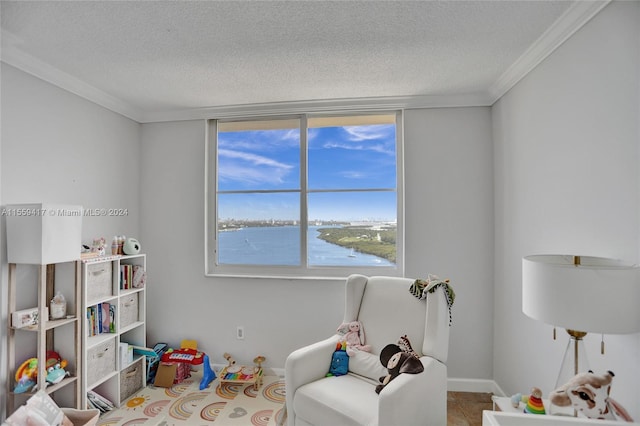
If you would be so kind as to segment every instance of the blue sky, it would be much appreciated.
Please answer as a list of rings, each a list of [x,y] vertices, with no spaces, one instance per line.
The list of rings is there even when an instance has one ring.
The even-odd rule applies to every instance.
[[[308,184],[310,190],[334,190],[376,188],[395,188],[396,180],[395,125],[377,124],[373,125],[310,128],[308,136]],[[300,152],[299,133],[297,129],[288,129],[221,132],[218,136],[218,190],[223,191],[250,190],[298,190],[300,186]],[[395,192],[331,192],[309,194],[309,216],[311,220],[395,220],[396,214]],[[299,215],[299,194],[295,192],[285,193],[251,194],[219,194],[219,216],[223,219],[297,219]]]

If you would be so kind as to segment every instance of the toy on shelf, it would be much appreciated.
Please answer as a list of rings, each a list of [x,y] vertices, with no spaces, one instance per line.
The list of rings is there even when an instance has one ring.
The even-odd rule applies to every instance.
[[[512,395],[510,399],[511,405],[515,408],[519,408],[520,402],[522,402],[525,404],[527,403],[529,396],[527,395],[522,395],[521,393],[517,393],[513,395]]]
[[[47,371],[46,382],[52,384],[56,384],[62,381],[63,378],[70,375],[70,373],[64,370],[65,365],[66,367],[66,362],[64,362],[64,366],[60,363],[59,363],[52,367],[49,367]]]
[[[263,373],[262,363],[267,359],[264,356],[260,355],[253,359],[255,366],[244,366],[236,365],[236,362],[230,354],[226,353],[222,356],[227,360],[228,364],[220,373],[220,381],[223,383],[252,383],[256,391],[262,385]]]
[[[29,391],[36,385],[37,373],[37,358],[30,358],[22,363],[20,367],[17,370],[15,375],[16,385],[14,389],[14,393],[24,393]]]
[[[14,393],[23,393],[31,391],[35,386],[37,382],[38,370],[38,358],[29,358],[21,364],[16,371],[15,375],[16,385],[14,389]],[[67,367],[67,361],[62,359],[57,352],[50,350],[46,352],[46,368],[47,374],[46,379],[46,383],[57,384],[65,377],[71,374],[63,369]]]
[[[572,407],[578,412],[589,418],[607,420],[623,420],[627,422],[633,422],[633,420],[624,407],[609,396],[614,373],[611,371],[598,375],[589,370],[589,372],[581,373],[577,374],[564,385],[550,393],[549,398],[552,404],[562,407]]]
[[[545,408],[543,404],[542,397],[542,391],[536,387],[532,387],[531,394],[528,399],[524,411],[525,413],[538,414],[546,414]]]

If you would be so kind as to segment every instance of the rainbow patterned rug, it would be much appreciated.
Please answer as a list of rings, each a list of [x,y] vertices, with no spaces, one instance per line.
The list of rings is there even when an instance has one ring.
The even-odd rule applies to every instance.
[[[96,426],[116,426],[153,425],[162,426],[185,425],[204,426],[208,425],[223,426],[275,426],[284,424],[286,413],[284,409],[285,393],[284,379],[277,376],[264,376],[262,386],[256,391],[251,384],[220,383],[218,379],[212,381],[209,387],[201,391],[199,387],[202,372],[192,372],[191,377],[169,388],[150,386],[141,390],[130,398],[117,409],[101,417]]]

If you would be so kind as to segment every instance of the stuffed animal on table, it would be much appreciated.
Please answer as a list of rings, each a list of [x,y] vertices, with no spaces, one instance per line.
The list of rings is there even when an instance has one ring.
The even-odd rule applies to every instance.
[[[371,352],[371,346],[365,344],[365,335],[363,326],[360,321],[352,321],[348,323],[344,323],[338,328],[337,332],[343,335],[343,340],[345,340],[347,344],[347,354],[351,356],[355,355],[357,350],[368,352]]]
[[[389,344],[383,348],[380,354],[380,360],[383,366],[388,369],[388,374],[379,378],[380,384],[376,386],[375,391],[379,394],[384,388],[391,381],[402,373],[417,374],[424,371],[424,367],[421,361],[415,357],[405,352],[396,344]]]
[[[618,403],[609,397],[611,385],[614,373],[610,371],[602,375],[597,375],[590,371],[587,373],[579,373],[564,385],[550,393],[549,399],[552,404],[563,407],[571,406],[576,410],[589,418],[596,419],[617,420],[617,417],[628,422],[633,422],[633,420],[625,409]]]

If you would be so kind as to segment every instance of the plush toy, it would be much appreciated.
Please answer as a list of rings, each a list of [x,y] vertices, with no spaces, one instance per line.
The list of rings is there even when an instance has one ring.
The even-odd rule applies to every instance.
[[[571,406],[576,410],[589,418],[615,420],[619,417],[624,421],[632,422],[633,420],[625,409],[618,403],[609,397],[610,389],[614,373],[610,371],[602,375],[597,375],[590,371],[587,373],[579,373],[563,386],[551,392],[549,398],[551,403],[563,407]]]
[[[414,351],[410,342],[406,334],[402,336],[401,336],[399,340],[398,339],[398,344],[402,351],[403,351],[419,359],[420,357],[418,353]]]
[[[330,366],[329,371],[326,375],[327,377],[334,376],[339,376],[347,374],[348,371],[349,357],[346,351],[346,342],[337,342],[336,349],[333,354]]]
[[[380,354],[380,360],[383,366],[387,368],[388,374],[379,378],[381,384],[376,386],[375,390],[378,395],[389,382],[402,373],[415,374],[421,373],[424,369],[424,367],[419,359],[405,352],[396,344],[389,344],[383,348]]]
[[[342,324],[337,331],[339,334],[343,334],[343,338],[347,344],[347,354],[350,356],[354,356],[357,350],[368,352],[372,351],[370,345],[365,345],[365,338],[364,329],[360,321],[350,321],[352,322]]]

